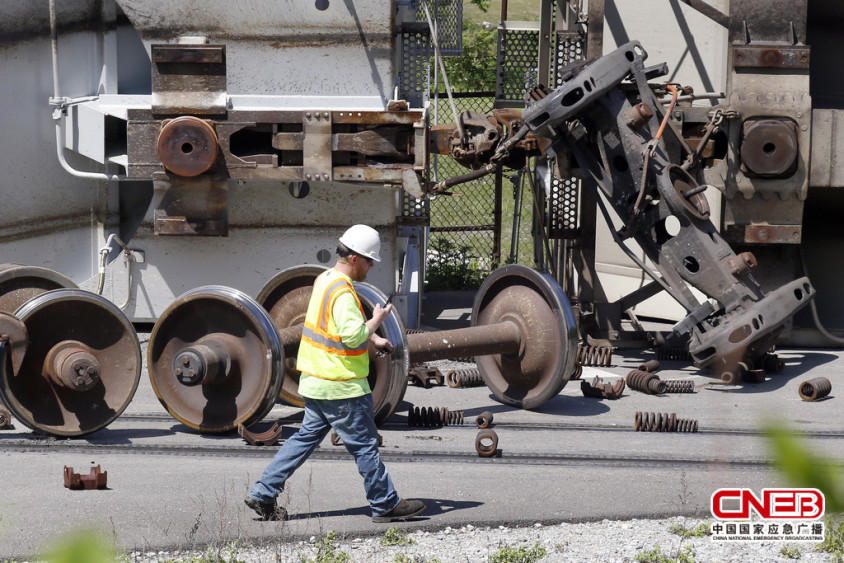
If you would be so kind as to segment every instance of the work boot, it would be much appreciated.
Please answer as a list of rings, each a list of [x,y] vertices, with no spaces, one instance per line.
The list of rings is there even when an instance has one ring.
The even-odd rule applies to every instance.
[[[397,521],[403,521],[411,518],[419,514],[425,510],[426,506],[424,503],[418,500],[408,500],[402,499],[396,507],[389,511],[381,515],[372,517],[372,522],[381,523]]]
[[[246,505],[257,513],[263,521],[273,521],[286,520],[288,516],[286,509],[278,506],[274,503],[264,503],[252,497],[248,496],[244,501]]]

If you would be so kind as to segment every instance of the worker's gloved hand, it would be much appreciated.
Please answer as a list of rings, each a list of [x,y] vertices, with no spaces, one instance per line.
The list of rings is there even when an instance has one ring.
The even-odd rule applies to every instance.
[[[394,349],[393,344],[387,339],[376,334],[372,336],[371,341],[377,350],[376,354],[376,358],[380,358],[385,356],[391,353]]]

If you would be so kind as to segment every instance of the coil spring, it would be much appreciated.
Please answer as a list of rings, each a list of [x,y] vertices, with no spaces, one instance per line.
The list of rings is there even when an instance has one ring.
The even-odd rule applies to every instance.
[[[451,425],[462,425],[464,417],[463,411],[450,411],[445,407],[438,408],[430,407],[411,407],[408,411],[408,426],[415,427],[439,427]]]
[[[482,376],[477,368],[472,368],[468,369],[450,370],[446,377],[449,387],[456,388],[461,388],[483,386],[484,382]]]
[[[572,374],[570,375],[569,380],[580,380],[583,370],[582,364],[578,361],[575,362],[575,367]]]
[[[660,347],[655,350],[658,361],[692,361],[691,355],[687,349],[678,347]]]
[[[804,401],[813,401],[827,396],[831,391],[831,382],[825,377],[819,377],[801,383],[799,390],[799,394]]]
[[[665,393],[694,393],[695,389],[694,381],[686,379],[672,379],[663,381],[665,384]]]
[[[7,429],[11,427],[11,413],[5,407],[0,407],[0,429]]]
[[[578,344],[577,361],[584,366],[610,367],[612,359],[612,348],[607,346],[593,346]]]
[[[635,431],[659,432],[698,432],[698,421],[693,419],[681,419],[676,417],[676,413],[660,413],[636,412],[634,419],[634,427]]]
[[[631,388],[647,394],[662,394],[666,392],[666,382],[661,380],[656,374],[638,370],[631,370],[628,374],[626,380],[627,385]]]

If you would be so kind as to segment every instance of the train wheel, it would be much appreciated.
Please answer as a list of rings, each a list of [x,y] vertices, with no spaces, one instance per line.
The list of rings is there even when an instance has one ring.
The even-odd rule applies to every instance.
[[[138,386],[141,369],[141,356],[139,342],[133,326],[122,312],[109,301],[93,293],[76,289],[58,289],[42,293],[22,305],[14,314],[26,325],[29,343],[17,371],[4,369],[0,383],[0,392],[13,416],[31,429],[59,436],[81,436],[103,428],[116,419],[130,402]]]
[[[77,288],[76,284],[69,279],[54,271],[45,268],[29,266],[18,264],[1,264],[0,269],[0,312],[12,314],[22,305],[31,299],[47,291],[66,288]]]
[[[493,324],[508,321],[516,323],[524,336],[519,353],[479,356],[475,359],[484,381],[497,399],[503,403],[526,409],[536,408],[560,392],[574,371],[577,351],[577,331],[575,318],[568,300],[560,287],[551,276],[520,265],[508,265],[494,271],[484,282],[475,298],[472,315],[473,326]]]
[[[262,288],[256,299],[268,312],[278,330],[303,324],[315,278],[327,268],[315,265],[303,265],[286,269],[275,276]],[[304,407],[304,399],[298,392],[300,372],[296,368],[296,355],[298,348],[298,341],[295,346],[290,346],[285,352],[285,371],[280,396],[283,401],[293,406]]]
[[[148,352],[148,367],[152,386],[160,402],[172,416],[190,428],[205,433],[220,433],[236,430],[239,425],[249,426],[265,417],[273,407],[281,387],[283,370],[283,353],[275,327],[264,309],[247,295],[235,289],[219,286],[204,286],[183,294],[161,315],[151,334]]]
[[[405,393],[409,366],[409,357],[404,342],[404,326],[398,314],[393,312],[378,331],[395,345],[392,355],[370,360],[370,373],[368,379],[372,390],[376,424],[382,424],[395,412]],[[326,268],[320,266],[304,265],[285,270],[268,282],[256,298],[267,310],[280,331],[303,323],[314,281]],[[286,364],[285,382],[280,397],[291,405],[304,407],[304,400],[298,392],[299,373],[295,368],[295,351],[299,346],[287,346],[285,336]],[[365,315],[369,318],[376,304],[385,305],[387,298],[384,293],[368,283],[356,283],[355,287],[364,309]]]

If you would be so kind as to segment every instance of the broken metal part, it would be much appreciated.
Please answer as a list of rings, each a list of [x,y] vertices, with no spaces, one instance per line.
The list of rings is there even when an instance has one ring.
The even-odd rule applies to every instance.
[[[468,369],[452,370],[448,372],[446,379],[450,388],[462,388],[483,386],[484,382],[479,370],[475,368],[470,368]]]
[[[581,390],[584,397],[600,398],[605,399],[614,400],[621,397],[625,388],[625,382],[623,378],[617,378],[613,384],[599,377],[595,377],[591,383],[586,381],[581,381]]]
[[[627,385],[632,389],[648,394],[662,394],[666,392],[666,383],[659,378],[656,374],[638,370],[631,370],[628,374],[626,378]]]
[[[637,370],[651,373],[655,373],[659,371],[660,367],[659,361],[655,359],[643,363],[638,366]]]
[[[694,393],[695,389],[694,381],[690,380],[676,379],[662,380],[665,384],[665,393]]]
[[[415,427],[438,427],[452,425],[462,425],[464,420],[464,415],[463,411],[451,411],[445,407],[436,408],[432,407],[415,407],[411,405],[408,410],[408,426]]]
[[[612,346],[594,346],[579,344],[577,352],[577,361],[583,366],[594,366],[607,367],[611,366],[612,358]]]
[[[101,471],[100,465],[92,467],[89,475],[81,475],[78,473],[74,473],[72,467],[64,466],[64,486],[69,489],[74,490],[84,490],[105,489],[107,486],[107,471]]]
[[[158,136],[157,151],[162,163],[166,169],[179,176],[192,177],[205,173],[213,166],[217,158],[218,150],[218,141],[217,136],[213,128],[208,122],[192,116],[183,116],[164,123]]]
[[[427,389],[433,384],[439,386],[444,384],[444,377],[438,368],[425,365],[418,365],[411,368],[408,373],[407,379],[409,383],[413,382],[417,385]]]
[[[497,433],[491,429],[484,429],[479,431],[475,440],[475,449],[479,456],[484,457],[491,457],[495,455],[498,449],[498,445],[499,441]]]
[[[805,401],[813,401],[827,396],[831,391],[831,382],[825,377],[819,377],[801,383],[799,389],[799,396]]]
[[[660,413],[636,412],[634,416],[634,431],[661,432],[698,432],[698,421],[694,419],[683,419],[677,418],[676,413]]]
[[[490,411],[485,411],[478,415],[476,419],[476,423],[477,427],[483,429],[487,428],[491,426],[493,421],[493,413]]]
[[[589,64],[559,88],[525,108],[523,118],[534,135],[551,140],[549,155],[566,147],[572,151],[588,183],[602,194],[627,228],[612,235],[624,251],[690,313],[688,318],[676,325],[677,333],[690,335],[689,351],[699,367],[713,367],[716,373],[733,370],[740,360],[758,355],[760,349],[768,349],[789,318],[813,297],[814,290],[806,277],[766,294],[750,275],[739,269],[736,276],[736,255],[709,219],[708,204],[695,177],[670,161],[670,154],[690,155],[694,152],[668,119],[664,136],[658,134],[664,115],[654,115],[645,127],[633,132],[626,124],[625,116],[636,104],[647,103],[657,113],[665,113],[661,103],[648,84],[643,62],[646,55],[640,44],[634,41]],[[656,269],[651,268],[624,244],[626,239],[633,238]],[[694,286],[710,299],[703,307],[691,291]],[[607,207],[599,198],[602,215],[612,225]],[[669,219],[681,225],[676,233],[667,227]],[[621,83],[630,77],[634,88]]]
[[[17,374],[10,374],[5,368],[0,375],[0,394],[14,417],[31,429],[53,435],[70,437],[86,435],[110,424],[122,413],[132,399],[139,383],[142,362],[139,342],[133,325],[116,305],[94,293],[75,289],[58,289],[38,295],[21,306],[14,314],[26,325],[30,342]]]
[[[258,302],[268,313],[278,331],[278,336],[283,347],[285,359],[285,371],[279,398],[292,405],[304,407],[304,399],[298,392],[299,373],[295,368],[302,328],[314,281],[326,268],[306,265],[287,269],[272,278],[261,290],[256,298]],[[377,425],[385,422],[397,409],[405,393],[410,362],[405,344],[405,331],[403,323],[397,313],[392,312],[377,331],[394,345],[393,353],[377,359],[370,358],[369,384],[371,388],[375,410],[374,417]],[[356,283],[355,288],[368,319],[377,304],[386,306],[387,296],[372,285],[365,283]]]
[[[279,421],[275,421],[270,428],[262,432],[252,432],[243,424],[238,425],[238,434],[249,444],[255,446],[274,446],[280,441],[283,431],[283,427]]]
[[[283,355],[277,333],[271,319],[259,304],[240,291],[220,286],[204,286],[183,294],[161,315],[150,336],[148,362],[151,383],[158,399],[171,415],[190,428],[205,433],[220,433],[234,430],[240,425],[249,426],[265,417],[276,402],[282,382]],[[190,370],[194,370],[199,383],[191,383]],[[180,368],[189,379],[180,380],[177,373]]]

